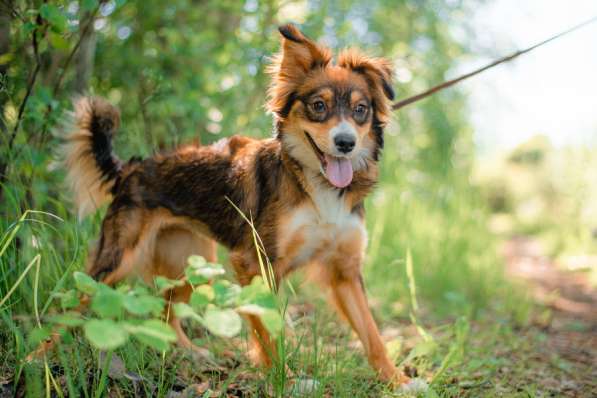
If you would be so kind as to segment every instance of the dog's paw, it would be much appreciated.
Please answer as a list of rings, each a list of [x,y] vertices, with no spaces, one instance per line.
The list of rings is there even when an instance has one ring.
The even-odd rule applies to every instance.
[[[294,383],[292,387],[292,396],[296,396],[305,397],[313,396],[320,388],[320,382],[314,379],[306,378],[298,378]]]
[[[423,379],[419,378],[413,378],[398,387],[395,392],[399,394],[399,396],[411,397],[415,397],[419,394],[427,392],[429,388],[429,384]]]

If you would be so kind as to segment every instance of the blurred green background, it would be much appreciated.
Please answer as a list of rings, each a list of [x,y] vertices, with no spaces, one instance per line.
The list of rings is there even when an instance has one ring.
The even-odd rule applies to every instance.
[[[64,172],[59,165],[57,132],[76,94],[88,93],[105,97],[121,109],[122,127],[115,139],[115,150],[120,157],[145,156],[192,139],[207,144],[232,133],[268,138],[272,133],[272,120],[263,107],[268,80],[264,72],[270,56],[279,49],[278,24],[294,20],[306,34],[335,50],[355,45],[374,55],[388,57],[395,63],[395,87],[399,100],[444,80],[472,50],[471,14],[486,1],[349,0],[333,1],[188,1],[38,1],[0,0],[0,173],[0,228],[6,248],[0,258],[0,297],[5,297],[36,253],[41,255],[41,276],[35,293],[43,313],[55,311],[54,293],[72,285],[71,272],[83,268],[88,245],[97,235],[102,211],[86,220],[77,220],[64,185]],[[528,291],[507,276],[499,247],[516,237],[527,237],[541,243],[542,253],[564,268],[580,270],[594,285],[597,225],[596,151],[588,147],[556,148],[540,136],[511,151],[480,158],[476,150],[466,93],[457,86],[397,112],[386,132],[380,185],[367,202],[369,249],[365,274],[368,292],[377,318],[386,326],[423,325],[434,330],[438,346],[415,363],[421,373],[442,369],[444,358],[454,374],[466,378],[483,367],[485,378],[493,379],[502,365],[492,350],[470,348],[470,355],[479,360],[474,366],[451,355],[454,335],[445,330],[458,317],[480,325],[496,342],[520,337],[512,331],[533,324],[533,302]],[[21,362],[32,347],[26,344],[35,303],[32,295],[34,276],[29,273],[0,311],[5,326],[0,332],[0,372],[13,387],[41,376],[41,370]],[[366,395],[374,377],[361,386],[348,366],[335,382],[333,390]],[[13,240],[8,238],[17,221],[28,208],[60,216],[64,222],[39,213],[21,226]],[[461,396],[475,391],[448,383],[437,390],[445,396]],[[139,365],[138,352],[120,352],[127,362]],[[406,267],[406,251],[412,252],[414,274],[408,277]],[[422,303],[414,314],[412,298],[414,287]],[[396,352],[403,356],[412,348],[406,339]],[[290,303],[307,301],[301,287]],[[158,378],[159,371],[146,365],[147,378]],[[357,373],[367,371],[362,358],[357,360]],[[83,359],[84,366],[95,367],[97,363]],[[171,382],[181,376],[173,370]]]
[[[268,79],[264,72],[270,56],[279,49],[278,24],[294,19],[308,35],[337,50],[354,44],[375,55],[382,55],[394,60],[398,72],[397,95],[403,98],[443,79],[455,59],[467,48],[450,37],[447,26],[456,24],[466,27],[466,8],[475,2],[373,2],[199,2],[75,2],[36,4],[16,2],[12,6],[18,16],[12,19],[7,57],[6,88],[3,94],[5,128],[10,136],[36,62],[31,43],[32,34],[37,31],[40,68],[12,147],[2,146],[7,169],[2,192],[6,227],[26,209],[44,210],[74,220],[67,212],[69,199],[62,185],[63,171],[55,165],[57,140],[53,135],[74,94],[89,93],[106,97],[122,110],[122,128],[116,137],[115,150],[123,159],[136,155],[147,156],[162,148],[195,139],[205,144],[235,133],[268,138],[272,133],[272,120],[263,107]],[[397,279],[388,288],[400,294],[405,286],[403,265],[386,265],[404,256],[408,246],[423,264],[416,271],[440,288],[427,291],[431,295],[474,293],[482,301],[486,289],[482,281],[464,288],[475,292],[456,293],[460,277],[444,264],[456,262],[465,269],[491,266],[493,254],[484,250],[486,239],[480,234],[472,234],[479,243],[468,241],[472,228],[482,232],[484,207],[469,184],[474,154],[470,129],[464,110],[465,97],[457,90],[448,90],[399,114],[388,129],[381,186],[369,204],[373,247],[371,258],[372,267],[388,267]],[[38,27],[34,16],[37,9],[46,17]],[[69,57],[78,42],[78,52]]]

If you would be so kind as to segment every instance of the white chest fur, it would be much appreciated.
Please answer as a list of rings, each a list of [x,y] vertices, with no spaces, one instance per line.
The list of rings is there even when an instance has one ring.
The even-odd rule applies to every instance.
[[[281,252],[282,257],[287,258],[292,267],[297,267],[312,261],[324,261],[328,257],[336,252],[341,245],[346,244],[348,240],[356,240],[354,247],[365,247],[366,231],[362,221],[358,215],[352,213],[346,202],[345,196],[339,196],[338,190],[322,189],[316,191],[311,197],[311,201],[307,201],[301,206],[293,210],[281,227],[281,238],[278,246]]]

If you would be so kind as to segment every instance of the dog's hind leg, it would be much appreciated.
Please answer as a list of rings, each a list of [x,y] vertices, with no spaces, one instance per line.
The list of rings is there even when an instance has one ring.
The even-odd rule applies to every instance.
[[[171,279],[178,279],[183,276],[188,257],[192,255],[200,255],[210,262],[216,262],[216,243],[207,237],[180,226],[172,226],[161,229],[157,235],[154,254],[154,261],[150,270],[152,279],[155,275],[161,275]],[[169,302],[167,313],[168,321],[177,333],[179,345],[205,355],[205,350],[193,344],[183,329],[181,322],[172,309],[171,304],[179,302],[188,302],[193,288],[186,282],[184,286],[177,287],[166,293],[166,298]]]
[[[147,211],[126,209],[118,211],[109,211],[103,223],[100,240],[96,252],[91,254],[91,261],[88,273],[94,278],[110,285],[115,284],[134,273],[140,275],[148,283],[152,284],[154,278],[159,275],[172,279],[179,279],[183,276],[188,257],[192,255],[201,255],[211,262],[216,262],[216,245],[213,240],[172,223],[168,216],[158,211],[151,212]],[[175,316],[171,304],[178,302],[188,302],[193,289],[188,283],[165,293],[165,297],[168,302],[166,313],[167,320],[176,332],[179,345],[191,349],[203,356],[208,356],[206,350],[194,345],[184,331],[180,319]]]

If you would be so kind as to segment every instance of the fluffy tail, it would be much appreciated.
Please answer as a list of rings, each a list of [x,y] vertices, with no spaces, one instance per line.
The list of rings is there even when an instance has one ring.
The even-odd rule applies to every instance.
[[[73,118],[67,131],[66,140],[63,156],[67,173],[67,180],[70,186],[80,219],[84,217],[111,199],[113,187],[122,170],[122,163],[112,152],[112,139],[120,123],[119,110],[101,98],[83,97],[75,100]]]

